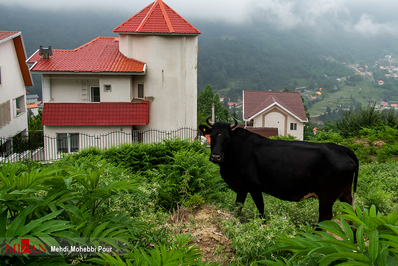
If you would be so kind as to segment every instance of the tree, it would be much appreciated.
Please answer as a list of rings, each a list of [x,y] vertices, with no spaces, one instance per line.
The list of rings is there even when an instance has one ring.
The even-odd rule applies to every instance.
[[[203,91],[198,95],[197,106],[197,111],[198,123],[200,122],[205,123],[206,118],[211,114],[212,105],[214,102],[215,108],[215,121],[212,122],[228,122],[229,112],[227,108],[223,106],[223,104],[220,100],[219,96],[213,92],[213,88],[209,85],[206,85]]]
[[[42,121],[42,109],[39,109],[37,115],[33,115],[33,113],[30,109],[28,113],[29,114],[28,119],[28,126],[29,130],[34,131],[39,131],[43,130]]]

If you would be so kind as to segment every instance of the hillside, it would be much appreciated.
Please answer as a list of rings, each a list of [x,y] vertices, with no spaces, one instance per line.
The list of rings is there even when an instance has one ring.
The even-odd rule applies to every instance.
[[[366,85],[361,83],[346,86],[335,80],[352,75],[356,72],[347,66],[355,63],[372,66],[378,60],[390,53],[395,59],[397,36],[381,36],[374,38],[342,31],[338,28],[330,28],[327,32],[310,28],[280,29],[259,20],[249,24],[228,24],[214,21],[187,20],[202,32],[199,38],[198,71],[198,93],[209,83],[220,96],[236,101],[242,96],[242,90],[294,90],[298,87],[307,87],[312,90],[322,88],[329,91],[330,95],[326,97],[327,104],[321,104],[324,99],[309,109],[312,115],[321,114],[323,109],[339,103],[333,101],[329,104],[331,98],[348,97],[357,98],[357,89],[362,88],[361,96],[358,101],[364,104],[368,99],[389,100],[396,97],[398,89],[397,84],[392,82],[376,93],[372,89],[373,84]],[[133,14],[124,13],[108,13],[84,10],[77,11],[65,10],[61,13],[52,11],[35,11],[25,8],[13,8],[0,4],[0,24],[2,30],[22,30],[26,50],[28,57],[41,46],[51,46],[55,49],[74,49],[99,36],[117,36],[111,31]],[[34,75],[35,86],[29,89],[30,93],[41,95],[40,77]],[[339,92],[333,92],[335,87],[339,88]],[[341,63],[346,61],[347,65]]]

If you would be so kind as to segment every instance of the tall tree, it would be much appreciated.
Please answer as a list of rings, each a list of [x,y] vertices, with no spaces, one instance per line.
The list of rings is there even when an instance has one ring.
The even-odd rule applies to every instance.
[[[218,94],[215,94],[212,87],[210,85],[206,85],[203,91],[198,95],[197,104],[197,111],[198,123],[200,122],[205,123],[206,118],[211,114],[212,105],[214,102],[215,108],[215,121],[212,122],[227,122],[228,120],[229,112],[227,108],[223,106],[223,102],[220,101]]]

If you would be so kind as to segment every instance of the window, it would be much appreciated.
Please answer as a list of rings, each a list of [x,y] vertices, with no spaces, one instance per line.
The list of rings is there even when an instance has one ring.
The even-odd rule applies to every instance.
[[[138,84],[138,98],[144,98],[144,84]]]
[[[297,123],[290,123],[290,130],[297,130]]]
[[[24,95],[19,97],[14,99],[14,115],[15,117],[21,114],[26,112],[26,108]]]
[[[60,153],[68,153],[68,142],[67,133],[57,133],[57,152]]]
[[[112,85],[104,85],[104,92],[111,92],[112,91],[111,86]]]
[[[90,96],[90,101],[93,102],[100,102],[100,91],[99,87],[91,87],[90,92],[91,98]]]
[[[8,101],[1,103],[0,104],[0,127],[4,126],[9,123],[10,123],[11,119],[11,113],[10,102],[8,99]]]
[[[60,153],[67,153],[74,152],[79,150],[79,133],[57,133],[57,152]]]
[[[1,79],[1,65],[0,68],[0,86],[2,84]]]

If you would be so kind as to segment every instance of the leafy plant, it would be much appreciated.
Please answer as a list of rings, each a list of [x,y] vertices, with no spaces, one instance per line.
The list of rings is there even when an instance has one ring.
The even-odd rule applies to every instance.
[[[324,266],[332,264],[337,265],[395,265],[398,261],[398,228],[396,225],[398,222],[398,213],[394,212],[387,216],[382,216],[373,205],[370,210],[366,209],[361,210],[358,205],[355,205],[355,209],[350,205],[346,203],[338,203],[339,209],[343,214],[337,216],[336,219],[340,219],[340,224],[335,221],[324,221],[318,224],[323,231],[316,231],[310,228],[293,238],[285,237],[281,237],[277,242],[277,244],[267,249],[264,255],[278,251],[285,250],[291,251],[294,255],[287,259],[266,260],[258,261],[258,263],[268,265],[301,265],[317,265]],[[348,222],[354,223],[354,226],[350,226]]]
[[[267,219],[267,225],[264,224],[264,220],[258,217],[250,220],[244,223],[240,223],[239,219],[235,218],[221,221],[223,231],[232,242],[231,248],[235,249],[235,262],[241,265],[248,265],[255,262],[261,255],[265,249],[275,244],[275,239],[282,234],[291,237],[295,235],[297,230],[291,221],[286,217],[274,215],[271,215],[270,219]]]
[[[362,128],[374,128],[378,127],[382,125],[386,125],[392,127],[396,127],[398,124],[398,120],[397,116],[394,112],[394,110],[384,110],[382,111],[376,110],[376,102],[372,105],[368,104],[368,106],[364,108],[360,108],[359,112],[353,111],[344,112],[342,117],[336,121],[336,125],[342,136],[347,137],[352,137],[358,135]]]
[[[191,265],[211,265],[207,262],[202,262],[201,257],[201,251],[196,246],[189,244],[191,238],[186,235],[176,235],[171,238],[169,244],[159,244],[147,249],[135,249],[122,257],[116,254],[111,255],[109,254],[100,254],[98,258],[89,259],[90,262],[100,265],[107,265],[111,266],[116,265],[124,266],[131,265],[135,265],[139,266],[144,265],[167,265],[171,266],[184,265],[190,266]]]
[[[122,193],[139,193],[137,182],[128,179],[116,180],[107,176],[108,163],[96,168],[88,168],[83,164],[76,164],[72,167],[61,169],[56,166],[51,166],[41,169],[33,168],[28,171],[20,171],[20,164],[3,164],[0,169],[0,235],[3,241],[0,252],[5,252],[6,244],[13,245],[21,242],[21,238],[29,239],[31,245],[38,245],[59,246],[66,243],[73,245],[77,243],[84,245],[96,245],[105,244],[113,247],[120,252],[127,250],[127,245],[134,247],[146,247],[153,241],[163,241],[164,235],[152,235],[148,233],[155,227],[151,224],[133,220],[128,213],[115,210],[111,212],[105,202]],[[34,262],[37,258],[18,256],[7,259],[7,263],[14,265],[25,261]],[[59,259],[58,262],[66,263],[76,259],[84,261],[88,255],[68,255],[64,254],[64,260]],[[41,257],[40,262],[55,261],[46,257]]]

